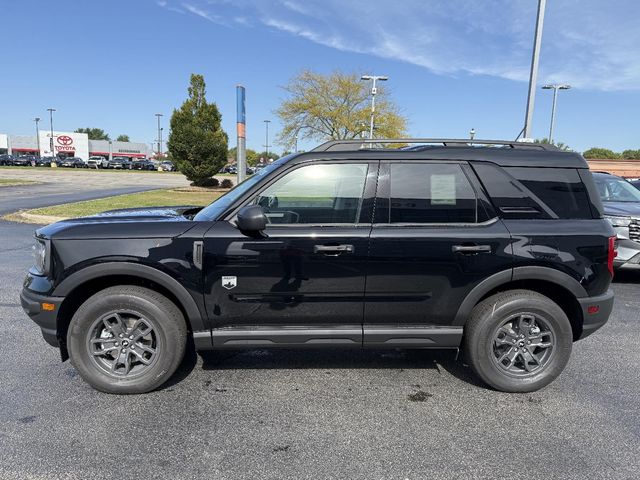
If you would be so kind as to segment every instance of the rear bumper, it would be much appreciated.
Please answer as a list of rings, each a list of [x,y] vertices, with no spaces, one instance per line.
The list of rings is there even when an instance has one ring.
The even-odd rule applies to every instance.
[[[613,308],[614,300],[614,295],[613,291],[609,289],[606,293],[598,296],[582,298],[577,299],[581,306],[583,318],[583,328],[579,339],[585,338],[593,333],[604,325],[608,320]]]
[[[57,329],[57,317],[60,306],[64,299],[63,297],[51,297],[42,295],[34,292],[26,288],[23,288],[20,297],[22,307],[26,314],[41,328],[42,334],[46,342],[55,347],[60,347]],[[53,310],[43,310],[42,306],[43,302],[54,305]]]

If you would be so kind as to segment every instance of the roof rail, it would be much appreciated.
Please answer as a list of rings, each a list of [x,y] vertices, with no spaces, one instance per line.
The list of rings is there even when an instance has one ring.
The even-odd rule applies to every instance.
[[[451,146],[493,145],[504,146],[512,148],[537,148],[542,150],[557,151],[557,147],[550,144],[511,141],[493,140],[457,139],[429,138],[405,138],[391,139],[385,138],[383,139],[364,139],[342,140],[334,140],[323,143],[310,151],[316,152],[339,151],[347,151],[376,148],[374,146],[378,144],[438,144],[446,147]]]

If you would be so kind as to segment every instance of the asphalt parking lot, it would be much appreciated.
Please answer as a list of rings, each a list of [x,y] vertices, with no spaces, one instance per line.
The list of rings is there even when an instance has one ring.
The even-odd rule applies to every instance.
[[[97,393],[83,382],[69,363],[60,363],[57,351],[44,342],[37,327],[23,314],[18,297],[24,273],[31,263],[32,225],[0,222],[0,479],[11,478],[286,478],[636,478],[640,477],[640,348],[640,274],[620,274],[615,283],[616,305],[609,323],[594,335],[575,344],[572,359],[561,377],[539,393],[520,395],[497,393],[479,384],[468,369],[453,353],[424,351],[266,351],[212,353],[205,356],[190,355],[171,382],[161,390],[146,395],[121,397]]]

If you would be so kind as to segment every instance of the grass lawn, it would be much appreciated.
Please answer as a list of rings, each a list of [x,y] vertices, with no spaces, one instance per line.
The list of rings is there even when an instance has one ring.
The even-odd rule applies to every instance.
[[[207,205],[220,196],[226,190],[212,190],[187,188],[183,189],[164,189],[117,196],[40,208],[29,210],[24,213],[69,218],[91,215],[108,210],[127,208],[162,206],[188,205],[201,206]]]
[[[17,179],[7,178],[9,179],[1,178],[0,179],[0,187],[4,186],[8,186],[25,185],[39,183],[33,181]]]

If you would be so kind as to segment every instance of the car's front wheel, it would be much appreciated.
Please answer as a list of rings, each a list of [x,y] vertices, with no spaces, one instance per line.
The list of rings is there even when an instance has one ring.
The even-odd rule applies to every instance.
[[[552,300],[536,292],[527,290],[514,290],[496,294],[480,302],[473,310],[465,329],[465,355],[473,369],[482,380],[496,389],[507,392],[529,392],[537,390],[545,386],[555,379],[564,369],[570,357],[573,339],[572,328],[564,311]]]
[[[80,306],[72,318],[67,335],[67,345],[71,361],[83,379],[98,390],[108,393],[125,394],[144,393],[158,388],[173,374],[181,362],[185,353],[187,331],[183,315],[173,302],[155,291],[137,286],[119,286],[105,289],[93,295]]]

